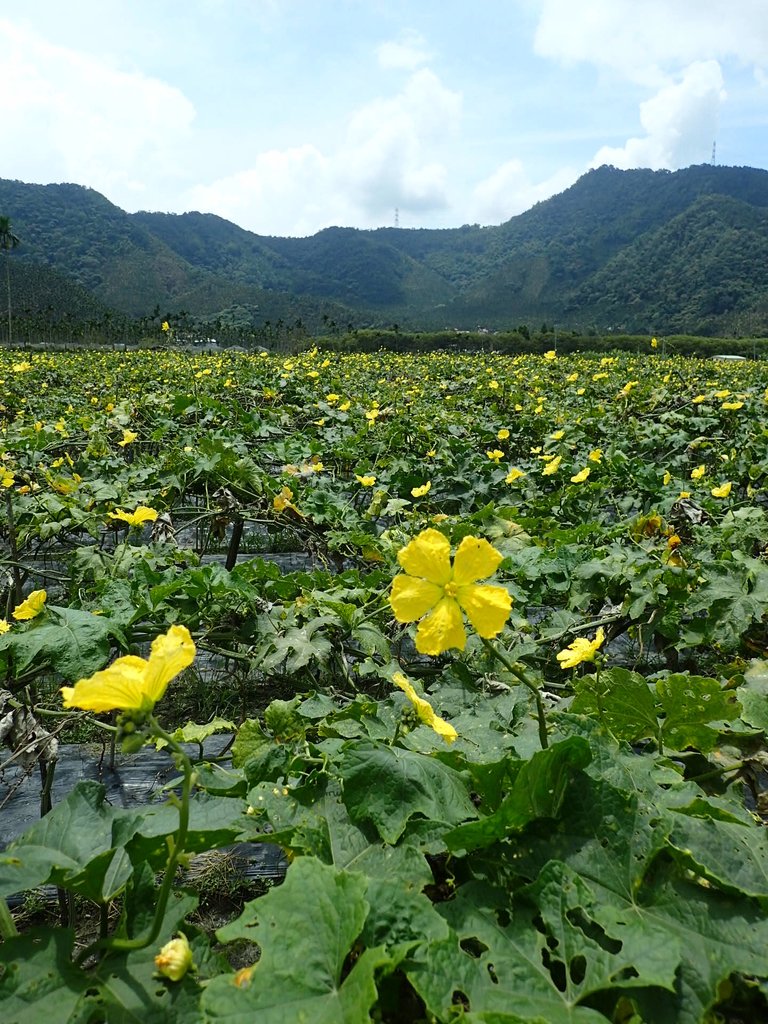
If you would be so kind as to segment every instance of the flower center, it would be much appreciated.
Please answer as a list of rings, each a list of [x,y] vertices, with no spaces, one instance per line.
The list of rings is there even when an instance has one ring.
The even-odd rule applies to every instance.
[[[458,584],[452,581],[450,581],[445,584],[444,589],[444,595],[450,598],[455,598],[458,592]]]

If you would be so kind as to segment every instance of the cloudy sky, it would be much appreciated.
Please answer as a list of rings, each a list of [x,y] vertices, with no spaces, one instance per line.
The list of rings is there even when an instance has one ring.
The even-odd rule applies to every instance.
[[[768,167],[768,0],[182,0],[0,0],[0,177],[40,183],[69,181],[92,187],[125,210],[214,212],[260,234],[307,235],[330,225],[363,227],[392,226],[429,227],[499,223],[568,186],[592,166],[675,168],[711,161],[714,139],[720,164]]]

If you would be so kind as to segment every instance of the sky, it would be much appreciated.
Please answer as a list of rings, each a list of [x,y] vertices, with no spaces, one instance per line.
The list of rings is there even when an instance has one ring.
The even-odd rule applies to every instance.
[[[303,236],[330,226],[414,228],[498,224],[568,187],[592,167],[674,169],[711,161],[715,143],[717,164],[768,168],[768,0],[67,0],[0,0],[0,177],[33,183],[72,182],[93,188],[125,211],[212,212],[261,235]]]

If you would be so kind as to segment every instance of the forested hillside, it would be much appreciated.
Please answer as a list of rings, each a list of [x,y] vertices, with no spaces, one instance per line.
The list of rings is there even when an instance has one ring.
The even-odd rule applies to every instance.
[[[9,216],[22,244],[12,255],[14,265],[52,267],[90,293],[99,304],[131,316],[180,315],[211,328],[234,317],[259,325],[291,322],[315,333],[332,323],[340,328],[397,325],[410,329],[508,329],[522,323],[554,322],[566,329],[665,333],[750,334],[768,332],[768,171],[703,165],[674,172],[599,168],[584,175],[571,188],[501,225],[440,230],[384,228],[366,231],[334,226],[305,239],[256,235],[212,214],[125,213],[95,191],[74,185],[34,185],[0,179],[0,213]]]

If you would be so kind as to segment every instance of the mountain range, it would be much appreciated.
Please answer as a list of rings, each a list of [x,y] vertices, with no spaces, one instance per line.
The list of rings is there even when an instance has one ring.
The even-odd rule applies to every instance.
[[[119,315],[150,320],[179,318],[203,330],[226,324],[298,323],[313,333],[367,326],[393,326],[411,330],[473,329],[510,330],[521,324],[545,322],[576,331],[755,335],[768,333],[768,170],[698,164],[678,171],[622,170],[606,166],[588,172],[568,189],[498,226],[465,225],[454,229],[356,229],[332,226],[304,239],[258,235],[211,213],[126,213],[94,190],[72,184],[36,185],[0,178],[0,214],[8,216],[21,243],[9,258],[17,315],[45,309],[73,318]]]

